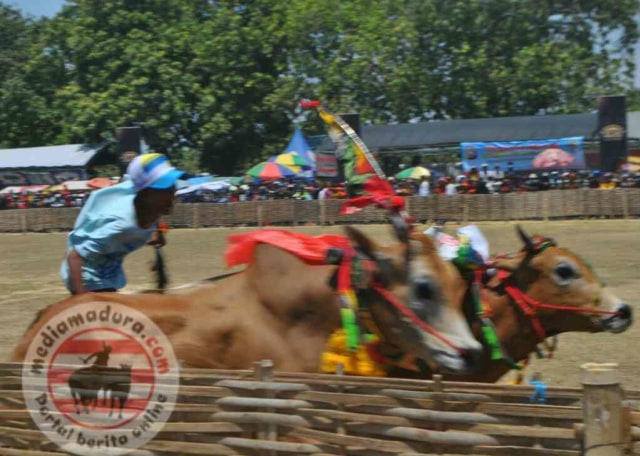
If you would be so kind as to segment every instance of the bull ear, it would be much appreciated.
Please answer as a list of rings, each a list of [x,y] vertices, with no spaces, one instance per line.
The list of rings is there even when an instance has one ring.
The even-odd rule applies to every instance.
[[[521,263],[523,258],[515,257],[499,257],[494,259],[487,263],[487,267],[499,269],[508,271],[512,272],[516,270]]]
[[[415,242],[411,245],[416,245],[420,253],[430,254],[438,251],[434,239],[422,233],[414,232],[409,235],[409,239]]]
[[[408,243],[410,230],[410,227],[408,223],[400,214],[396,212],[391,212],[388,216],[392,225],[395,234],[397,239],[402,243]]]
[[[362,253],[372,258],[378,250],[378,245],[361,231],[351,226],[346,226],[345,229],[347,235],[354,245],[354,247],[358,248]]]
[[[533,241],[530,237],[519,224],[517,225],[516,226],[516,230],[520,238],[524,244],[524,249],[527,251],[531,251],[534,249],[534,245]]]

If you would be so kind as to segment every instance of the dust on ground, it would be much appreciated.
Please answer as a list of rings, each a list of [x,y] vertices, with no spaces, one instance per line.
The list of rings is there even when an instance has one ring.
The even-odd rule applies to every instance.
[[[0,288],[3,292],[0,298],[0,360],[6,360],[17,340],[32,320],[38,310],[68,295],[58,275],[65,246],[66,233],[30,234],[0,234]],[[640,289],[640,220],[574,220],[576,221],[524,222],[523,226],[531,233],[537,232],[555,238],[560,245],[571,249],[589,261],[618,296],[628,302],[636,312],[640,311],[638,300]],[[636,324],[623,334],[564,334],[560,336],[558,350],[552,359],[534,360],[527,372],[540,371],[548,384],[562,386],[580,386],[580,365],[587,362],[619,362],[624,387],[635,389],[640,388],[637,374],[640,362],[640,325]],[[208,228],[204,229],[178,229],[170,231],[164,253],[171,287],[225,272],[223,254],[228,234],[254,230],[247,228]],[[153,287],[153,278],[150,269],[153,258],[152,248],[144,248],[128,256],[125,263],[129,284],[125,291],[131,291]],[[516,251],[520,246],[513,223],[507,222],[477,223],[490,241],[492,253]],[[386,225],[360,225],[361,229],[381,243],[390,241],[390,228]],[[342,233],[342,226],[314,226],[292,228],[309,234]],[[447,228],[453,233],[455,224]],[[502,381],[509,380],[513,375],[508,375]]]

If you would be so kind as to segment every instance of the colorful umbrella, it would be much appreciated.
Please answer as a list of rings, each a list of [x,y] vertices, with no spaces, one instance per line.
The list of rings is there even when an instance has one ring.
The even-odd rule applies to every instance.
[[[572,155],[561,149],[557,148],[548,148],[540,153],[534,158],[532,163],[535,168],[549,168],[564,167],[573,162],[574,158]]]
[[[414,166],[416,167],[411,167],[404,170],[396,174],[396,179],[419,179],[424,176],[431,177],[431,173],[428,169],[421,166]]]
[[[97,177],[92,179],[87,182],[87,186],[93,189],[99,189],[107,187],[109,187],[118,183],[114,180],[104,177]]]
[[[309,169],[311,166],[308,162],[296,153],[294,152],[290,152],[277,155],[269,159],[269,162],[277,163],[290,168],[296,169],[297,168]]]
[[[274,180],[296,176],[296,172],[292,169],[274,162],[262,162],[249,169],[245,174],[261,180]]]

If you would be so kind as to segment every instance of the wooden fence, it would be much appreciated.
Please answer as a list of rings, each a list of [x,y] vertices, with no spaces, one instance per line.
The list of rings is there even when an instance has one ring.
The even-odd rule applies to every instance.
[[[160,432],[142,448],[152,455],[281,455],[287,454],[381,456],[414,456],[440,454],[457,455],[584,456],[640,454],[640,412],[625,408],[619,419],[609,413],[610,420],[595,421],[601,427],[615,421],[621,424],[619,441],[583,453],[583,417],[594,413],[601,419],[604,408],[599,392],[587,415],[583,410],[587,389],[547,387],[547,404],[530,403],[534,387],[452,382],[370,378],[312,374],[291,374],[274,372],[269,362],[257,363],[255,370],[218,370],[184,369],[181,373],[178,401],[169,422],[154,429]],[[55,456],[64,454],[34,426],[24,405],[21,389],[20,365],[2,364],[0,368],[0,454],[7,456]],[[626,406],[640,400],[640,391],[624,391]]]
[[[612,190],[583,189],[579,190],[560,190],[540,192],[487,195],[434,195],[427,197],[407,197],[408,212],[418,221],[424,221],[441,219],[458,220],[464,222],[538,219],[542,220],[587,217],[610,217],[623,218],[640,216],[640,189],[620,189]],[[383,223],[387,221],[384,211],[370,207],[355,214],[344,216],[339,215],[342,200],[307,201],[289,200],[269,200],[263,201],[226,204],[205,203],[177,204],[168,220],[172,227],[210,227],[214,226],[265,225],[332,224],[339,223]],[[79,210],[74,208],[44,208],[0,211],[0,232],[53,231],[71,229]]]

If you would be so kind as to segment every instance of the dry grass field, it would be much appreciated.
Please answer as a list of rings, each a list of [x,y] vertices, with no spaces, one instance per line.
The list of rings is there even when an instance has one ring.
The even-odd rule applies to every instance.
[[[46,234],[0,234],[0,288],[3,292],[0,298],[0,360],[6,360],[14,344],[40,308],[67,296],[58,273],[65,245],[65,233]],[[554,222],[527,222],[523,225],[530,233],[538,232],[555,238],[560,245],[570,248],[588,259],[599,274],[619,296],[631,304],[635,312],[639,312],[640,276],[640,220],[578,220]],[[587,362],[619,362],[624,386],[635,389],[640,388],[640,325],[636,324],[627,332],[619,335],[605,334],[565,334],[560,337],[558,350],[552,360],[535,360],[527,372],[540,371],[545,381],[554,385],[579,386],[581,364]],[[249,230],[243,228],[225,229],[186,229],[174,230],[169,233],[165,256],[172,286],[224,272],[223,255],[227,234]],[[151,248],[145,248],[131,255],[125,265],[129,280],[127,291],[152,287],[152,278],[149,268],[153,257]],[[514,251],[520,247],[512,223],[478,223],[489,240],[493,253]],[[365,225],[360,228],[383,243],[389,240],[389,227],[381,225]],[[342,231],[340,226],[329,227],[300,227],[295,229],[313,234]]]

